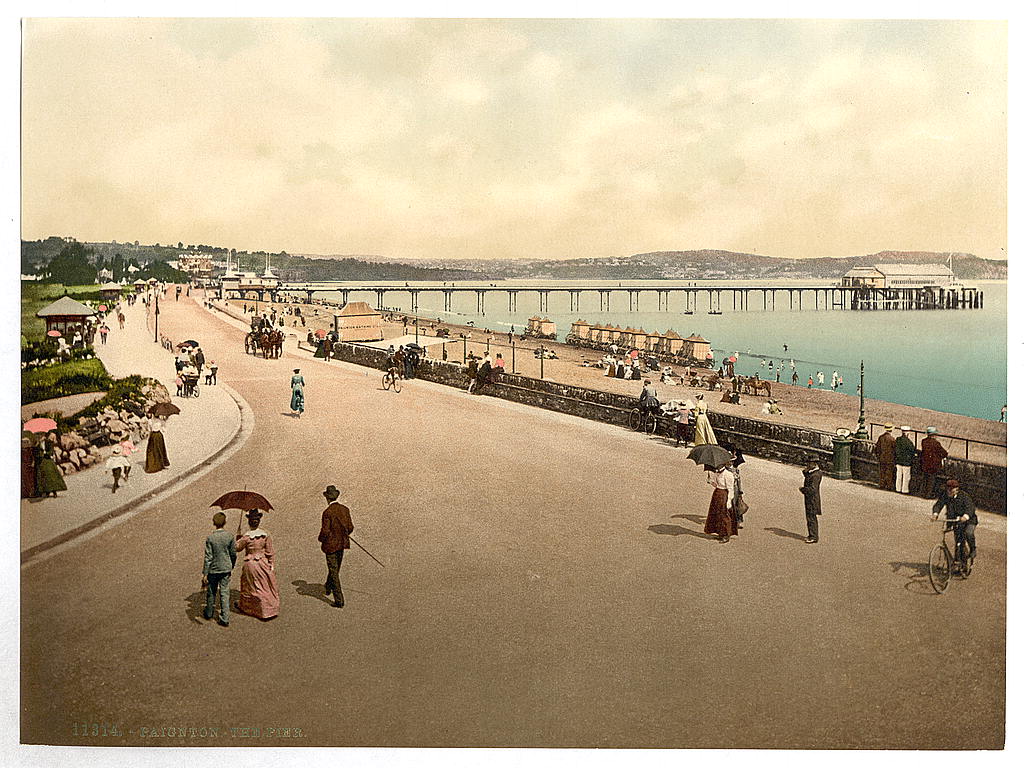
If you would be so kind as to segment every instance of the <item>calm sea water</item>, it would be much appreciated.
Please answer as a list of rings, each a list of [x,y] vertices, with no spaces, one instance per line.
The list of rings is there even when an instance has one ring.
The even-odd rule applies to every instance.
[[[861,359],[865,367],[865,393],[867,397],[965,415],[997,420],[1007,399],[1007,285],[1005,281],[981,281],[976,283],[984,292],[984,310],[862,312],[813,309],[813,294],[804,294],[804,311],[789,311],[788,294],[777,294],[776,311],[762,311],[760,293],[750,293],[749,310],[733,312],[731,294],[721,294],[721,315],[708,315],[707,296],[703,296],[693,315],[685,315],[683,294],[672,294],[670,310],[658,310],[657,294],[641,296],[639,309],[630,313],[627,294],[612,294],[610,310],[600,311],[598,294],[585,292],[580,295],[580,308],[570,313],[568,293],[550,292],[547,312],[540,313],[538,294],[525,290],[518,295],[517,313],[508,312],[507,293],[488,293],[484,315],[477,314],[475,293],[453,294],[451,312],[444,312],[441,294],[420,294],[419,314],[464,323],[472,319],[476,326],[503,332],[512,327],[522,332],[528,317],[544,314],[557,324],[559,338],[564,338],[574,320],[662,331],[673,329],[684,337],[696,332],[712,342],[717,362],[739,351],[737,373],[775,380],[775,369],[760,365],[763,358],[785,363],[781,380],[791,383],[790,359],[794,359],[799,382],[805,386],[809,375],[822,371],[829,386],[833,370],[844,378],[843,392],[855,395]],[[385,295],[384,305],[409,311],[409,294],[396,282],[396,290]],[[518,287],[570,285],[567,281],[518,281],[494,285]],[[376,293],[352,291],[349,299],[376,304]],[[585,281],[586,287],[618,286],[617,281]],[[660,281],[629,281],[657,288]],[[340,301],[340,295],[317,294]],[[699,281],[698,286],[715,285],[712,281]]]

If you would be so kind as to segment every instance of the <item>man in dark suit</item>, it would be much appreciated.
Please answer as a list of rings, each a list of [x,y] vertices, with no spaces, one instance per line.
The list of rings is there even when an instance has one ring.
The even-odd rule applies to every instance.
[[[975,530],[978,523],[978,519],[973,501],[968,495],[959,489],[959,482],[955,479],[951,478],[947,481],[945,490],[932,507],[933,519],[938,517],[944,507],[946,511],[946,519],[954,529],[958,560],[968,556],[972,561],[976,553]]]
[[[808,535],[805,539],[806,543],[818,543],[818,525],[817,516],[821,514],[821,504],[819,488],[822,476],[822,472],[816,458],[809,458],[803,473],[804,480],[800,491],[804,496],[805,514],[807,525]]]
[[[350,547],[349,534],[354,530],[349,508],[336,502],[341,492],[333,485],[329,485],[322,494],[328,502],[328,507],[323,511],[321,530],[318,537],[322,550],[325,554],[328,574],[324,592],[329,596],[334,593],[334,607],[340,608],[344,606],[344,596],[341,588],[339,571],[342,563],[344,551]]]
[[[206,538],[202,582],[206,589],[206,603],[204,613],[206,619],[213,618],[217,592],[220,589],[220,615],[217,622],[222,626],[228,626],[230,612],[230,576],[236,561],[235,537],[224,529],[226,517],[222,511],[213,515],[213,522],[216,530]]]

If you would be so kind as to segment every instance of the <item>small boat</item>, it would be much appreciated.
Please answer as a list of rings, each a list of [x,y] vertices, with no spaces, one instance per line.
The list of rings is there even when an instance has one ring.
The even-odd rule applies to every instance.
[[[710,315],[720,315],[723,313],[720,311],[711,310],[707,312]]]
[[[688,315],[692,315],[695,313],[691,310],[688,310],[683,312],[683,314]]]

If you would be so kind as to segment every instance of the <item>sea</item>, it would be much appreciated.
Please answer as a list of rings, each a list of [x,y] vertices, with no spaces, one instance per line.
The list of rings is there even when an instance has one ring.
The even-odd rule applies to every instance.
[[[684,337],[697,333],[712,342],[716,366],[730,356],[736,356],[735,372],[775,381],[777,366],[782,365],[781,380],[791,384],[794,367],[801,385],[812,375],[816,389],[820,370],[829,388],[834,371],[844,381],[839,391],[855,395],[863,360],[865,397],[997,421],[1007,400],[1007,281],[973,281],[984,293],[984,308],[973,310],[869,311],[836,310],[814,307],[813,293],[804,293],[803,309],[790,310],[787,292],[777,293],[775,309],[763,310],[760,292],[750,292],[747,310],[734,310],[730,292],[721,293],[720,305],[708,306],[708,294],[699,294],[698,303],[687,316],[683,293],[672,293],[667,307],[658,308],[657,293],[641,294],[639,306],[630,312],[627,293],[611,293],[611,307],[601,308],[598,294],[585,288],[618,287],[619,281],[516,280],[512,281],[452,283],[457,287],[491,286],[520,289],[515,313],[508,310],[508,294],[495,290],[486,295],[484,313],[477,313],[476,293],[452,293],[451,311],[444,311],[442,293],[420,293],[418,315],[502,332],[522,332],[531,316],[545,316],[556,323],[558,338],[563,339],[578,318],[589,322],[662,331],[672,329]],[[395,287],[384,296],[385,307],[410,312],[410,297],[404,283],[374,283]],[[702,287],[759,285],[761,281],[691,281],[686,284]],[[583,287],[578,310],[570,311],[568,293],[557,290],[559,286]],[[371,291],[350,291],[348,299],[376,305],[377,295]],[[547,311],[541,313],[538,294],[529,289],[540,286],[549,288]],[[820,282],[792,281],[776,283],[782,287],[821,286]],[[628,285],[664,287],[664,280],[630,281]],[[322,292],[315,297],[341,302],[341,292]],[[721,310],[721,314],[709,315],[709,309]]]

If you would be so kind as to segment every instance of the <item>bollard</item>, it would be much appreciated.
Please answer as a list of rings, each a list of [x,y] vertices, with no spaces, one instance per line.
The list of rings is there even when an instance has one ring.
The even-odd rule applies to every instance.
[[[831,476],[837,479],[849,479],[852,477],[851,468],[851,451],[852,441],[849,430],[843,429],[838,429],[832,439],[833,451],[833,466]]]

